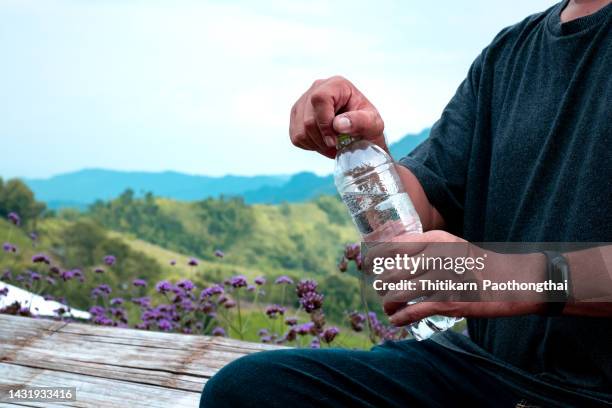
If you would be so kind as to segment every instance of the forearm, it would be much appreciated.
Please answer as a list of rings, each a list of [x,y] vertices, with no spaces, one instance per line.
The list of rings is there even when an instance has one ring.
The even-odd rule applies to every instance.
[[[413,173],[404,166],[398,165],[397,169],[404,187],[408,193],[413,203],[421,221],[424,231],[427,231],[437,229],[444,229],[445,222],[439,212],[432,206],[427,197],[424,190],[419,181]]]
[[[567,315],[580,315],[602,317],[612,317],[612,246],[608,245],[564,254],[568,262],[570,271],[572,298],[567,304],[563,313]]]

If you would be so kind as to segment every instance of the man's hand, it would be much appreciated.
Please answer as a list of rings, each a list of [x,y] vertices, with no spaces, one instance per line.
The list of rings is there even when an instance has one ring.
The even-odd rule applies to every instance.
[[[383,134],[384,124],[377,110],[359,90],[348,80],[339,76],[335,76],[330,78],[317,80],[311,86],[298,100],[291,109],[289,134],[292,142],[295,146],[308,150],[313,150],[330,158],[334,158],[336,153],[336,138],[338,134],[343,133],[361,137],[369,140],[387,150]]]
[[[513,279],[523,282],[542,282],[545,277],[545,258],[543,254],[502,254],[482,249],[460,238],[441,230],[434,230],[421,234],[406,234],[393,239],[394,244],[386,244],[375,247],[368,252],[365,263],[370,263],[373,258],[380,257],[384,258],[395,257],[398,253],[413,256],[452,258],[470,257],[471,258],[484,257],[486,266],[482,271],[464,273],[482,289],[482,279],[489,279],[495,282],[501,282]],[[536,294],[529,298],[521,294],[514,302],[512,293],[493,295],[481,292],[458,297],[462,300],[455,300],[456,292],[415,290],[400,290],[378,291],[382,298],[385,313],[390,316],[390,321],[393,325],[400,326],[410,324],[429,316],[436,315],[459,317],[499,317],[538,313],[544,310],[543,300]],[[432,269],[428,270],[419,269],[418,271],[394,270],[387,270],[377,277],[384,282],[398,282],[402,280],[416,280],[420,279],[437,280],[452,279],[452,271]],[[407,303],[425,297],[423,301],[411,305]]]

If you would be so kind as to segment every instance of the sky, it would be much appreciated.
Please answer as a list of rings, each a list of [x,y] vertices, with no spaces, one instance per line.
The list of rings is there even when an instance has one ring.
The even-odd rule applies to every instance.
[[[333,162],[314,153],[294,148],[287,137],[290,107],[314,80],[339,74],[351,80],[377,107],[385,122],[389,143],[433,125],[467,72],[472,61],[500,30],[552,5],[556,1],[534,0],[493,1],[477,0],[418,1],[414,0],[260,0],[256,1],[120,0],[0,0],[0,177],[42,178],[85,168],[156,171],[173,170],[192,174],[219,175],[289,174],[304,170],[326,175],[332,171]]]

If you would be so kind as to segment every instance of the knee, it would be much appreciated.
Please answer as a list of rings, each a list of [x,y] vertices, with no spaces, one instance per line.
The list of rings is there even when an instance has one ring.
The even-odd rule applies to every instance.
[[[201,398],[200,407],[210,408],[221,407],[235,407],[249,406],[253,405],[254,400],[260,396],[269,395],[264,388],[271,378],[274,374],[274,369],[275,361],[274,354],[279,353],[275,351],[273,352],[261,352],[246,356],[238,359],[225,366],[210,379],[206,382]],[[257,393],[248,393],[247,390],[257,390]],[[261,381],[266,378],[268,381]]]

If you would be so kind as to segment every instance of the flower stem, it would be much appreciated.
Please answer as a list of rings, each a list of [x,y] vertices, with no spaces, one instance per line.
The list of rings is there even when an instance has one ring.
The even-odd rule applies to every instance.
[[[242,321],[241,308],[240,293],[240,289],[236,290],[237,310],[238,314],[238,318],[239,336],[241,340],[244,340],[243,335],[243,328]]]
[[[364,275],[360,273],[359,277],[360,285],[360,297],[362,305],[366,314],[366,319],[368,328],[368,332],[370,340],[372,344],[376,344],[377,342],[372,328],[368,305],[366,297],[366,284]]]

